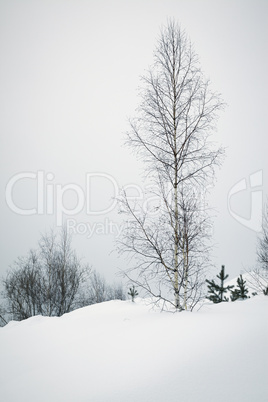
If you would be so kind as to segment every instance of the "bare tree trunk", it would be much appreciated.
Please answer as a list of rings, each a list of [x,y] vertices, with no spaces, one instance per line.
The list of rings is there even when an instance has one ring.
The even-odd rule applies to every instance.
[[[177,170],[177,164],[175,164],[175,175],[174,196],[175,224],[174,233],[175,240],[174,255],[174,281],[175,301],[175,305],[176,309],[180,309],[179,288],[179,264],[178,260],[179,246],[179,221],[178,200],[178,186],[177,181],[178,183]],[[176,144],[176,139],[175,142]]]
[[[185,239],[185,243],[183,246],[183,260],[184,284],[184,302],[183,306],[184,310],[187,310],[187,306],[188,290],[188,274],[189,276],[188,268],[189,270],[188,263],[188,254],[189,252],[187,244],[187,238]],[[186,251],[185,249],[186,247]]]

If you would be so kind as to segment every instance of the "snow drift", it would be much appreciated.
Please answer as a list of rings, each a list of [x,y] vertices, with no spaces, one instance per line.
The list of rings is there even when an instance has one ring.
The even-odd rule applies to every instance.
[[[208,303],[197,312],[167,313],[152,310],[140,301],[133,303],[126,301],[112,301],[83,308],[58,318],[51,318],[38,316],[19,322],[11,322],[0,330],[0,349],[1,357],[0,380],[1,384],[0,397],[3,402],[142,402],[226,402],[266,402],[268,397],[268,348],[267,344],[268,326],[267,317],[268,297],[257,296],[248,300],[214,305]]]

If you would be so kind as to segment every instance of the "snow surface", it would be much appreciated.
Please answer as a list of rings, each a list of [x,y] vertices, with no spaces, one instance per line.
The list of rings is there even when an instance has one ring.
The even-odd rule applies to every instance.
[[[129,301],[112,301],[83,308],[58,318],[51,318],[38,316],[19,322],[11,322],[0,330],[0,401],[7,402],[165,402],[268,402],[268,297],[257,296],[248,300],[217,304],[207,304],[196,312],[171,313],[155,311],[140,301],[133,303]]]

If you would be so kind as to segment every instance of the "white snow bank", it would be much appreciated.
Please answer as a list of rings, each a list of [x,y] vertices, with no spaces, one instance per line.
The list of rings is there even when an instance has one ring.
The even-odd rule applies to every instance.
[[[185,312],[175,314],[152,311],[146,305],[119,301],[112,301],[79,309],[60,318],[34,317],[18,323],[12,322],[0,330],[0,354],[1,358],[0,379],[0,399],[4,402],[161,402],[226,402],[266,402],[268,395],[267,377],[268,371],[268,323],[267,319],[268,297],[257,296],[248,300],[214,305],[207,304],[198,312],[191,313]]]

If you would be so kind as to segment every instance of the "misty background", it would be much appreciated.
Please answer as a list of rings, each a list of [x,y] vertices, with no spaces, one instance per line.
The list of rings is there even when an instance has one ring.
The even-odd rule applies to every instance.
[[[142,174],[143,166],[124,145],[124,134],[129,128],[128,117],[134,116],[139,103],[138,92],[141,77],[153,61],[153,52],[161,26],[165,25],[169,17],[178,21],[188,34],[200,59],[202,69],[212,83],[212,89],[221,93],[227,105],[219,120],[215,141],[227,148],[223,166],[216,174],[217,182],[210,196],[210,203],[215,209],[213,240],[215,244],[213,258],[217,272],[223,263],[232,278],[256,264],[256,241],[261,225],[261,212],[267,196],[267,123],[268,55],[267,46],[268,28],[267,24],[268,4],[266,0],[217,0],[142,0],[129,1],[117,0],[76,0],[10,1],[0,0],[0,130],[1,136],[0,159],[1,163],[0,178],[1,193],[0,204],[1,225],[0,230],[1,257],[0,276],[4,275],[17,257],[27,254],[28,250],[36,247],[41,235],[67,219],[73,233],[73,246],[84,260],[110,280],[125,263],[116,253],[114,241],[120,229],[120,217],[113,199],[122,186],[130,186],[134,194],[143,194]],[[15,206],[21,210],[37,210],[31,214],[23,215],[14,211]],[[59,210],[78,210],[73,214],[60,214]]]

